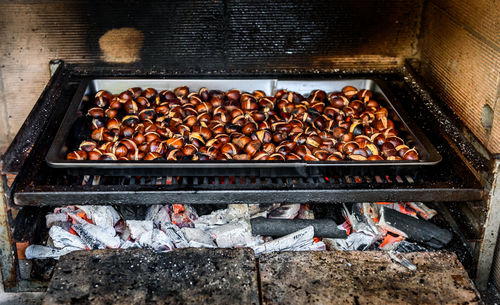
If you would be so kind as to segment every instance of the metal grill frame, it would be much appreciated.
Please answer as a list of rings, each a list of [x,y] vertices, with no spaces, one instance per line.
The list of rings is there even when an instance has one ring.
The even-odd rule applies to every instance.
[[[54,75],[28,118],[4,157],[4,172],[19,172],[8,196],[12,204],[19,205],[108,204],[203,203],[267,203],[278,202],[326,203],[372,201],[468,201],[483,200],[485,191],[478,179],[482,172],[489,172],[489,164],[466,139],[459,138],[461,126],[452,124],[457,121],[436,102],[426,97],[427,92],[419,86],[407,67],[399,67],[385,70],[309,71],[268,71],[192,72],[188,75],[172,71],[159,71],[154,69],[126,68],[74,65],[62,63]],[[194,76],[198,78],[225,75],[251,76],[255,75],[295,77],[305,79],[309,78],[356,77],[379,78],[386,82],[395,96],[414,117],[416,121],[443,157],[443,161],[434,166],[417,170],[409,179],[403,175],[399,177],[397,171],[388,173],[378,180],[367,172],[368,179],[362,176],[355,184],[356,177],[312,177],[307,179],[265,178],[253,183],[252,177],[245,177],[236,184],[215,183],[214,177],[198,178],[198,183],[180,177],[177,184],[157,183],[125,183],[118,178],[109,178],[107,183],[81,185],[84,178],[70,176],[62,170],[50,168],[45,164],[45,155],[73,95],[80,80],[87,77],[132,76],[160,78]]]

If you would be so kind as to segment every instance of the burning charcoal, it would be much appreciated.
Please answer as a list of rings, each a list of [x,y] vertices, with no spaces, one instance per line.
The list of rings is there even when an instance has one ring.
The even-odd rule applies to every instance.
[[[210,232],[216,243],[218,247],[225,248],[238,247],[251,245],[254,241],[251,231],[250,225],[246,221],[242,220],[241,221],[227,224],[218,227],[211,230]]]
[[[176,225],[172,223],[167,223],[162,227],[162,231],[164,231],[169,239],[172,241],[176,248],[184,248],[189,246],[189,243],[182,232],[180,228]]]
[[[320,242],[313,242],[312,244],[304,246],[299,249],[296,250],[298,251],[325,251],[326,249],[326,244],[322,241],[318,241]]]
[[[154,222],[153,223],[158,227],[162,227],[160,226],[164,223],[170,223],[171,221],[169,213],[169,209],[168,205],[163,206],[161,205],[153,205],[148,208],[148,209],[146,213],[145,220],[149,220]]]
[[[47,228],[51,228],[51,227],[54,223],[63,222],[67,222],[69,219],[68,215],[64,213],[50,213],[46,215],[46,224]]]
[[[299,204],[282,204],[280,207],[274,210],[269,213],[268,218],[283,219],[292,219],[296,217],[297,217],[301,205]]]
[[[388,231],[408,238],[415,241],[420,242],[435,248],[441,248],[450,242],[453,236],[452,233],[445,229],[442,229],[433,224],[426,221],[403,214],[391,209],[383,208],[381,210],[381,218],[379,224],[380,227]]]
[[[425,247],[416,243],[407,241],[408,240],[404,240],[400,242],[399,242],[396,248],[395,247],[395,251],[400,252],[406,253],[413,252],[432,252],[436,250],[434,249],[429,247]]]
[[[241,219],[248,219],[248,211],[244,209],[234,208],[230,204],[230,208],[213,211],[211,214],[201,216],[196,220],[194,221],[195,227],[203,230],[212,228],[233,222],[237,222]]]
[[[256,235],[275,236],[282,236],[287,235],[309,226],[314,226],[314,236],[319,237],[342,238],[347,238],[346,231],[338,229],[337,225],[332,219],[268,219],[259,217],[251,219],[252,234]]]
[[[428,220],[435,216],[437,213],[437,211],[426,206],[424,203],[420,202],[408,202],[407,204],[417,212],[420,217],[426,220]]]
[[[417,211],[415,210],[410,206],[405,203],[389,202],[377,202],[377,204],[386,208],[395,210],[403,214],[417,218]]]
[[[76,206],[85,212],[88,218],[92,220],[93,224],[103,227],[112,227],[120,220],[120,216],[114,208],[110,206]]]
[[[153,228],[153,222],[148,220],[127,220],[125,222],[130,232],[130,237],[135,240],[139,239],[144,233],[148,232],[152,232]]]
[[[78,236],[74,235],[58,226],[52,226],[49,231],[49,235],[55,247],[61,249],[66,247],[70,247],[82,249],[86,248],[85,244]]]
[[[166,233],[162,231],[157,229],[153,229],[152,234],[151,248],[157,251],[169,251],[173,249],[174,245],[172,241],[166,234]]]
[[[403,241],[405,237],[401,236],[395,236],[390,233],[387,233],[382,242],[379,246],[380,249],[388,251],[388,250],[392,250],[396,249],[399,245],[399,243]]]
[[[140,244],[139,243],[134,241],[127,240],[121,243],[123,244],[120,245],[120,249],[135,249],[142,248]]]
[[[106,247],[113,248],[118,248],[120,245],[120,238],[116,236],[116,232],[113,227],[103,227],[91,224],[79,217],[75,215],[70,214],[70,216],[76,223],[72,227],[80,237],[88,246],[91,249],[97,248],[101,249]]]
[[[59,259],[60,256],[67,254],[71,252],[81,250],[80,248],[70,247],[66,247],[61,249],[57,249],[45,246],[37,245],[29,245],[25,251],[25,255],[27,259],[45,259],[50,258]]]
[[[314,235],[314,226],[309,226],[305,228],[293,233],[271,241],[252,247],[254,250],[256,256],[259,256],[260,254],[278,251],[291,250],[299,249],[304,246],[312,244]]]
[[[172,209],[170,210],[174,212],[171,215],[171,221],[175,224],[180,227],[191,227],[194,220],[198,219],[198,216],[196,210],[189,205],[174,204]]]
[[[299,219],[315,219],[315,216],[313,211],[308,204],[302,204],[300,207],[297,217]]]
[[[189,242],[189,246],[194,247],[201,247],[212,248],[216,247],[216,245],[214,241],[210,235],[204,231],[200,229],[194,228],[182,228],[181,230],[186,238]]]
[[[363,232],[354,232],[349,235],[346,239],[335,239],[336,248],[340,250],[353,251],[357,250],[358,251],[362,251],[368,249],[375,241],[373,235],[368,235]]]

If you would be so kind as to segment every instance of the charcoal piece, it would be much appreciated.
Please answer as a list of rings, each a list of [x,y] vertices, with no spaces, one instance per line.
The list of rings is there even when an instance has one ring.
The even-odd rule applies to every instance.
[[[122,219],[127,220],[144,220],[146,215],[146,212],[148,207],[147,206],[135,205],[121,205],[117,206],[114,206],[114,207],[120,215]]]
[[[340,238],[346,238],[347,236],[345,231],[337,228],[337,224],[331,219],[269,219],[261,217],[251,219],[252,233],[253,235],[276,236],[284,236],[292,233],[311,225],[314,227],[314,237]]]
[[[451,241],[453,236],[451,232],[445,229],[440,228],[430,222],[412,217],[391,209],[383,208],[381,210],[381,218],[378,226],[380,226],[388,231],[401,235],[406,235],[411,240],[426,244],[427,245],[434,248],[440,249]]]
[[[395,251],[404,253],[417,252],[431,252],[436,251],[435,249],[430,247],[426,247],[414,242],[406,241],[408,240],[402,240],[397,246]]]
[[[141,249],[131,250],[113,250],[77,251],[61,257],[42,304],[259,304],[259,297],[257,279],[257,269],[253,251],[249,249],[204,249],[186,248],[164,253]]]

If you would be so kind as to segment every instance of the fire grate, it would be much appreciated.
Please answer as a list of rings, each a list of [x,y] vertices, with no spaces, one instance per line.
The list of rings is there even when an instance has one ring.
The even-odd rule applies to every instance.
[[[474,172],[488,171],[488,164],[467,141],[451,144],[461,140],[450,136],[449,129],[459,129],[446,114],[436,112],[436,105],[426,105],[430,102],[422,97],[421,89],[417,88],[406,70],[383,72],[350,73],[297,74],[302,78],[378,78],[384,80],[394,95],[414,117],[416,122],[442,156],[444,161],[427,168],[420,168],[409,174],[395,171],[385,174],[367,172],[361,176],[342,175],[334,173],[326,177],[293,178],[289,177],[222,177],[201,173],[199,177],[172,176],[168,177],[100,176],[73,176],[63,170],[48,167],[45,162],[45,156],[52,140],[79,82],[86,77],[132,76],[167,77],[169,74],[150,71],[142,74],[134,70],[115,71],[111,69],[85,67],[63,64],[56,73],[4,157],[4,172],[18,172],[17,177],[8,194],[12,204],[21,205],[110,204],[150,204],[183,203],[189,204],[202,203],[324,203],[378,201],[471,201],[483,199],[484,191]],[[259,71],[259,75],[276,75],[275,71],[268,74]],[[245,74],[233,72],[240,76]]]

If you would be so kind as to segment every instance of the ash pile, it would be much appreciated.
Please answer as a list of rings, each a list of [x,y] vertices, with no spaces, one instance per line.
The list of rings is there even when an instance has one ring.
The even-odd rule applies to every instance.
[[[31,245],[26,248],[25,255],[27,259],[39,259],[56,258],[76,250],[145,248],[160,251],[170,251],[176,248],[198,247],[211,248],[227,248],[248,247],[253,249],[256,256],[265,253],[280,251],[364,250],[381,250],[405,252],[422,251],[430,251],[444,247],[453,237],[452,232],[441,228],[429,221],[437,212],[419,202],[399,203],[379,203],[359,203],[347,205],[329,206],[336,216],[324,215],[307,205],[295,204],[254,205],[230,204],[224,209],[214,210],[202,215],[193,206],[180,204],[166,205],[155,205],[148,207],[141,219],[131,219],[122,212],[123,207],[101,206],[70,206],[54,209],[54,212],[46,215],[46,224],[49,229],[49,237],[45,245]],[[314,217],[321,214],[322,218]]]

